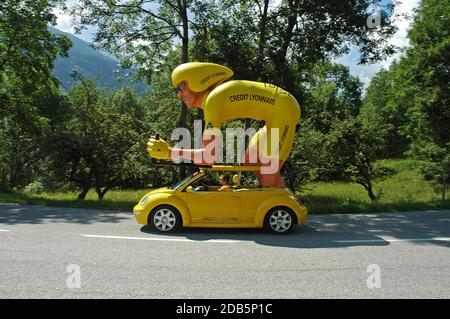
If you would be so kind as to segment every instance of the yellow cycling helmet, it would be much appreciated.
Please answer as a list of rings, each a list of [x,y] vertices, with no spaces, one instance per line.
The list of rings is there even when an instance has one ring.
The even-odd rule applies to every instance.
[[[190,89],[196,93],[204,91],[211,87],[220,83],[233,76],[233,71],[226,67],[215,63],[197,62],[192,62],[190,63],[185,63],[178,66],[174,69],[171,76],[173,87],[177,88],[182,81],[187,81]]]

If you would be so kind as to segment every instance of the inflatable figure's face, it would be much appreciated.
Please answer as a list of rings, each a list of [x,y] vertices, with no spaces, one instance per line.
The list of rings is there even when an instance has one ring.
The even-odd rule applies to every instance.
[[[185,82],[182,82],[177,89],[177,95],[179,99],[183,101],[188,108],[193,108],[201,106],[202,105],[198,105],[201,103],[201,99],[200,94],[195,92],[191,90]]]

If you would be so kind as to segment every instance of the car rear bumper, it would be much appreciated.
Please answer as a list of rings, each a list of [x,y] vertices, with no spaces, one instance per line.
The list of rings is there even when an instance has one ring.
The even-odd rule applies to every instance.
[[[301,206],[299,214],[297,214],[297,219],[298,225],[303,225],[308,216],[308,211],[306,207],[302,206]]]

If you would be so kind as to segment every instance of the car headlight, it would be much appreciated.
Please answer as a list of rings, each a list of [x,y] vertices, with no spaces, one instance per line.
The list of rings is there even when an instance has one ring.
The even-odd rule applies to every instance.
[[[149,201],[150,197],[151,196],[147,196],[145,197],[141,200],[140,205],[144,205]]]

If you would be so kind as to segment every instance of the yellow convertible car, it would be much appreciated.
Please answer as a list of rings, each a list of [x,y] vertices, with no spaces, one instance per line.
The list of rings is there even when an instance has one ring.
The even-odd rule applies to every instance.
[[[262,188],[257,185],[242,185],[240,177],[244,173],[260,170],[258,166],[229,166],[213,165],[199,170],[173,186],[154,190],[145,195],[133,209],[133,214],[139,224],[149,225],[154,229],[161,232],[172,232],[182,227],[247,228],[264,228],[273,233],[281,234],[291,232],[296,225],[303,224],[307,216],[307,209],[291,190],[276,188]],[[227,191],[223,191],[223,187],[217,185],[219,171],[226,174],[240,172],[232,177],[233,184],[225,186]]]

